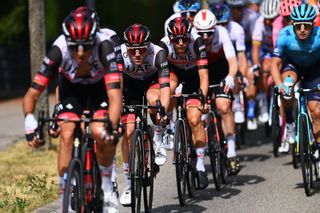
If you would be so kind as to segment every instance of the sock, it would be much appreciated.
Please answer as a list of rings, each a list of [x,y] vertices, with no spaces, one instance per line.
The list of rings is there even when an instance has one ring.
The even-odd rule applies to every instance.
[[[234,97],[233,112],[240,111],[241,111],[240,96],[241,95],[235,94]]]
[[[196,148],[197,159],[197,163],[196,167],[197,171],[200,171],[205,172],[204,161],[204,147],[199,147],[201,148]]]
[[[113,165],[111,163],[111,165],[107,167],[100,165],[99,166],[101,174],[102,182],[101,188],[103,189],[104,193],[108,192],[112,192],[113,190],[113,185],[111,179],[112,169]]]
[[[112,182],[116,182],[117,181],[116,178],[117,180],[116,171],[116,158],[114,157],[112,165],[112,174],[111,178]]]
[[[64,193],[65,183],[67,179],[67,172],[66,174],[65,172],[63,177],[59,176],[59,192],[61,204],[63,204],[63,197]]]
[[[154,125],[154,133],[153,140],[157,146],[158,145],[161,144],[162,140],[162,126]]]
[[[286,122],[287,123],[294,123],[294,121],[292,113],[292,109],[289,107],[287,108],[285,108]]]
[[[129,167],[128,163],[123,163],[123,168],[125,183],[124,181],[125,189],[126,189],[131,187],[131,183],[129,175]]]
[[[235,145],[235,136],[234,134],[232,135],[228,135],[226,138],[228,147],[228,151],[227,156],[229,158],[234,157],[236,156]]]

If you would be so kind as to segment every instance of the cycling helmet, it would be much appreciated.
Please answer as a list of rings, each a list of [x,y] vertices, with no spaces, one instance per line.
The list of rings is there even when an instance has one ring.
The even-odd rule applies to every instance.
[[[75,10],[70,13],[71,14],[76,12],[78,13],[85,12],[89,13],[88,15],[93,17],[97,23],[99,27],[100,21],[100,20],[96,11],[88,8],[89,7],[83,6],[76,8]]]
[[[134,24],[127,27],[124,32],[123,35],[124,42],[127,47],[135,47],[148,46],[150,42],[150,37],[151,37],[149,29],[145,26],[140,24]]]
[[[215,16],[218,24],[223,23],[225,23],[229,21],[230,15],[230,8],[225,4],[215,4],[210,7],[211,13],[212,11]]]
[[[195,11],[195,12],[200,10],[200,1],[198,0],[178,0],[177,10],[176,10],[177,12],[188,11]]]
[[[293,8],[290,15],[291,20],[295,22],[313,22],[316,17],[317,16],[316,11],[313,6],[312,6],[308,4],[304,4],[304,3],[298,6]]]
[[[221,4],[225,2],[225,0],[208,0],[206,1],[208,5],[219,4]]]
[[[87,8],[81,8],[71,12],[65,19],[63,22],[62,27],[63,33],[65,36],[67,40],[68,45],[78,45],[93,44],[96,33],[98,29],[98,25],[99,25],[96,17],[95,16],[96,13],[92,10]]]
[[[185,18],[179,17],[177,17],[173,19],[168,23],[167,32],[170,37],[179,37],[190,36],[191,28],[191,24]]]
[[[260,8],[260,12],[265,19],[272,19],[276,18],[279,14],[279,0],[264,0],[261,5]]]
[[[246,4],[245,0],[227,0],[228,5],[237,7],[241,7],[245,6],[245,2]]]
[[[297,6],[301,5],[302,1],[300,0],[281,0],[280,5],[280,15],[283,16],[289,16],[293,8]]]
[[[193,24],[196,29],[200,32],[214,31],[214,26],[216,25],[217,21],[216,17],[215,16],[210,10],[204,9],[202,10],[201,10],[195,15]]]

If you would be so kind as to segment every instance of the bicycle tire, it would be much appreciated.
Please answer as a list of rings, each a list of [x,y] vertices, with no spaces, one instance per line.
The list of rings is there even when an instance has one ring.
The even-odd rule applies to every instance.
[[[186,132],[187,144],[185,152],[186,152],[187,171],[186,175],[187,185],[188,196],[189,198],[193,198],[195,194],[196,187],[199,184],[197,180],[196,167],[197,159],[195,150],[193,144],[192,138],[192,134],[190,126],[186,123],[185,130],[186,128]]]
[[[220,156],[221,158],[220,151],[221,149],[214,130],[213,115],[209,112],[208,121],[207,131],[208,137],[208,151],[210,162],[211,169],[213,177],[213,180],[216,190],[219,191],[221,190],[221,184],[222,186],[220,163],[221,163]]]
[[[295,143],[291,145],[292,155],[292,161],[293,167],[294,169],[298,169],[299,167],[299,156],[297,152],[296,153],[296,148],[297,144],[295,141]]]
[[[152,129],[149,125],[147,133],[148,139],[144,141],[146,145],[145,146],[145,160],[144,181],[143,190],[144,200],[145,212],[151,212],[152,209],[153,199],[154,179],[155,175],[155,168],[158,167],[155,163],[155,155],[153,147],[153,140],[149,140],[153,138]]]
[[[131,191],[131,211],[134,213],[136,212],[139,213],[141,212],[141,206],[143,182],[144,160],[144,155],[142,146],[143,142],[143,133],[139,130],[135,130],[132,137],[131,141],[130,156],[129,166],[130,166]]]
[[[187,186],[186,173],[188,173],[188,168],[187,168],[184,156],[184,152],[186,149],[186,144],[185,131],[183,123],[181,120],[177,120],[175,124],[175,128],[174,139],[175,139],[174,150],[175,168],[176,172],[176,180],[177,190],[179,202],[182,207],[183,205],[184,207],[187,194]]]
[[[69,211],[69,205],[71,205],[71,208],[76,212],[85,212],[85,206],[83,186],[82,175],[82,165],[79,159],[72,159],[70,162],[68,167],[67,178],[65,185],[65,189],[64,190],[62,212],[64,213],[68,213]]]
[[[300,150],[301,168],[302,172],[304,189],[307,196],[310,196],[311,192],[312,184],[312,158],[312,154],[308,140],[308,136],[307,123],[305,116],[301,115],[299,119],[299,140]]]
[[[278,157],[278,148],[280,147],[281,143],[282,133],[282,129],[280,125],[279,112],[279,107],[277,106],[273,106],[272,111],[272,119],[271,132],[273,144],[273,151],[274,157]]]

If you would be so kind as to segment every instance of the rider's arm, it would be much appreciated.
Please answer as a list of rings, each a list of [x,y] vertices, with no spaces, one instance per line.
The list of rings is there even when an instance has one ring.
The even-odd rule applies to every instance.
[[[208,70],[208,62],[206,50],[204,42],[202,38],[203,37],[198,37],[195,42],[194,45],[194,52],[196,53],[197,57],[197,62],[198,70],[200,81],[200,87],[202,91],[204,96],[206,97],[207,95],[209,83]]]
[[[156,55],[155,64],[158,68],[158,72],[160,88],[160,99],[162,106],[164,106],[167,113],[170,101],[170,76],[166,52],[164,50],[160,50]]]
[[[111,36],[111,38],[110,39],[114,47],[114,49],[116,56],[116,60],[118,65],[118,69],[121,73],[123,70],[123,60],[121,52],[121,40],[118,35],[114,34],[116,35]]]
[[[286,32],[285,30],[281,30],[277,39],[275,48],[274,48],[273,52],[273,56],[271,62],[271,66],[270,73],[275,83],[275,85],[280,85],[278,84],[282,83],[280,71],[280,68],[282,64],[282,58],[284,57],[285,53],[284,54],[285,45],[287,40],[286,36]]]
[[[280,67],[282,63],[282,59],[278,57],[272,57],[271,64],[270,75],[271,73],[272,78],[275,83],[275,85],[280,85],[278,84],[282,83],[280,71],[279,67]]]
[[[60,50],[57,46],[53,46],[49,51],[47,55],[44,59],[37,74],[35,76],[31,85],[31,86],[25,95],[23,99],[23,109],[24,115],[26,115],[34,112],[35,106],[38,98],[42,92],[47,86],[49,83],[49,79],[53,72],[56,72],[58,69],[62,59],[62,54]]]
[[[114,128],[115,128],[118,123],[120,117],[121,109],[122,94],[121,87],[121,74],[118,70],[116,59],[116,56],[113,47],[112,43],[106,40],[100,44],[99,50],[99,54],[100,60],[102,63],[105,69],[105,75],[104,77],[108,99],[109,104],[108,108],[109,112],[109,117],[112,123]]]
[[[258,64],[260,64],[259,59],[259,55],[261,44],[263,40],[263,35],[264,25],[263,18],[261,17],[255,22],[254,29],[252,35],[252,50],[251,48],[252,63],[253,65]]]
[[[236,38],[236,48],[238,63],[238,69],[245,77],[247,74],[247,59],[245,51],[246,51],[245,42],[245,33],[243,28],[239,25],[238,26],[236,33],[237,33]]]
[[[227,30],[224,28],[219,28],[219,32],[221,33],[221,40],[223,47],[224,53],[229,65],[229,71],[228,75],[234,78],[238,70],[238,66],[237,59],[235,53],[235,49],[232,43]]]

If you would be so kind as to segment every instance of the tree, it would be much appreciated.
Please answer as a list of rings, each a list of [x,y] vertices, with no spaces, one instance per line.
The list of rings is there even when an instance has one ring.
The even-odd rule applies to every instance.
[[[44,4],[44,0],[29,0],[29,31],[30,43],[31,77],[32,80],[33,78],[39,68],[43,58],[45,54],[45,27]],[[44,116],[47,117],[49,116],[49,108],[48,93],[46,89],[39,98],[36,108],[36,115],[40,109],[45,111]],[[52,144],[50,138],[46,130],[45,133],[44,138],[46,141],[45,149],[50,149]]]

